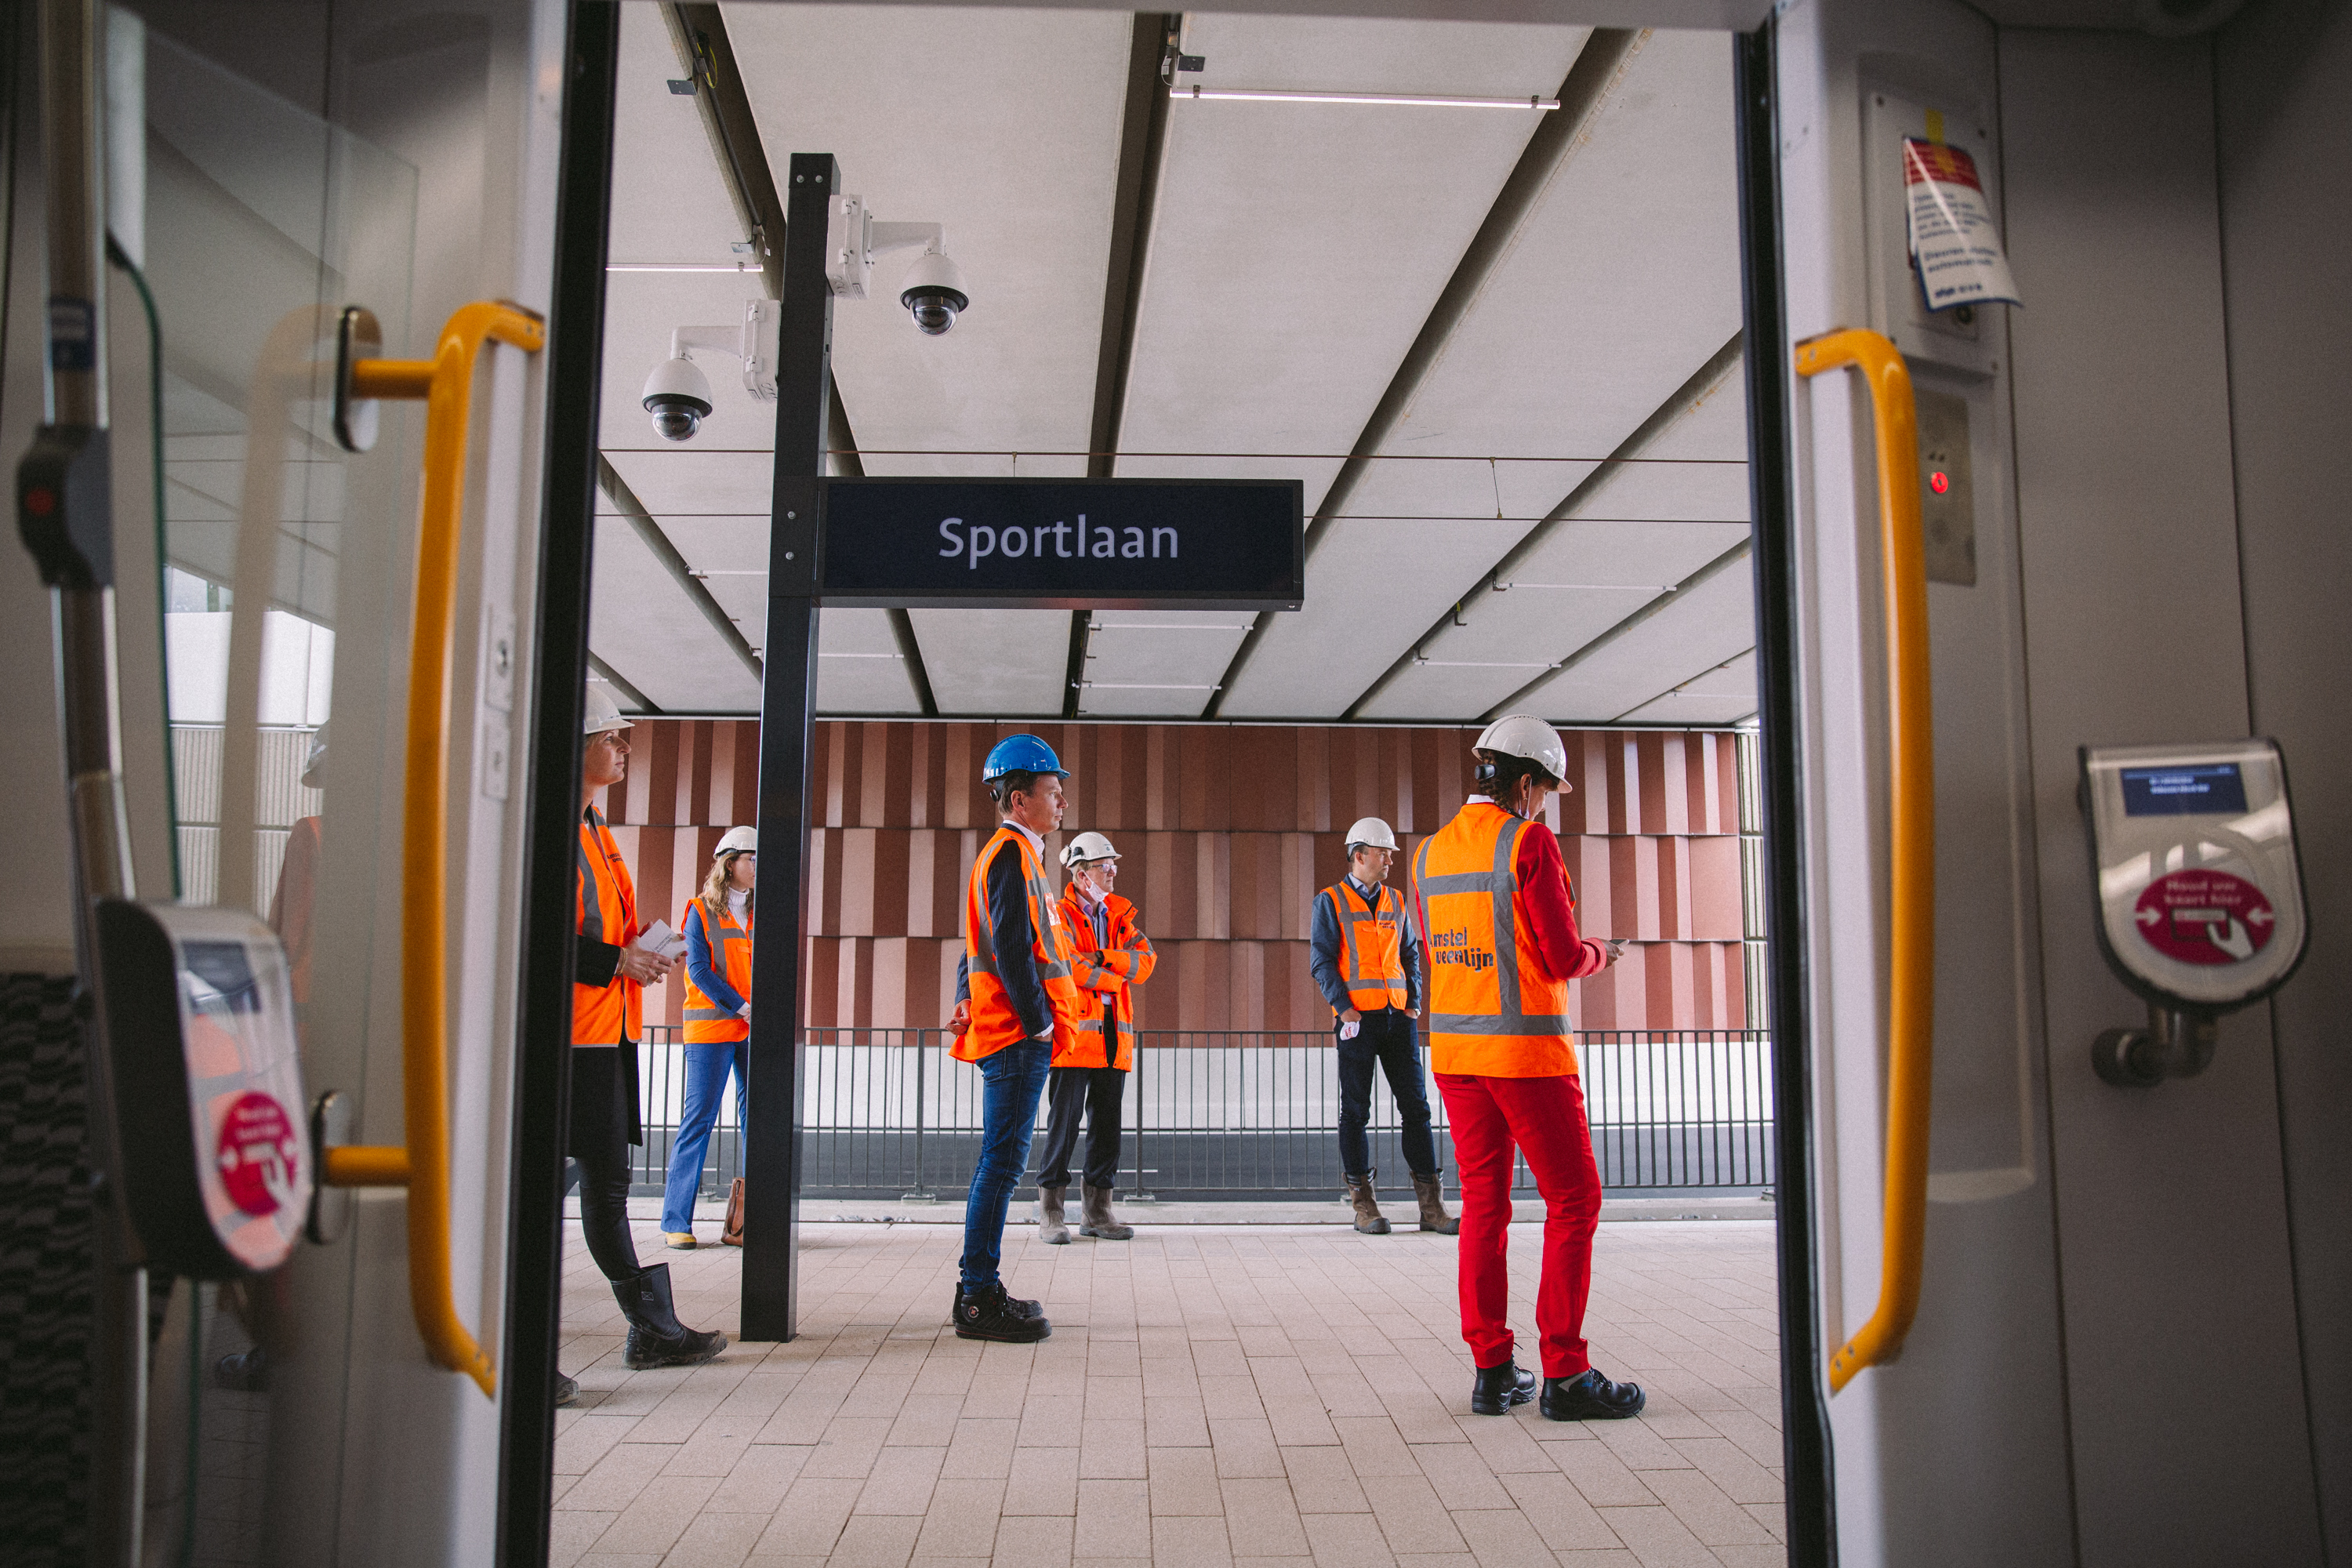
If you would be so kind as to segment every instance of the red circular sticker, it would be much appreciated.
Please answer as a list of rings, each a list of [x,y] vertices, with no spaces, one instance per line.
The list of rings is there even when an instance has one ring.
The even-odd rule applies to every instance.
[[[251,1089],[232,1101],[222,1120],[217,1142],[217,1160],[227,1194],[240,1211],[256,1216],[272,1215],[292,1197],[299,1149],[290,1119],[280,1103],[268,1093]]]
[[[2222,965],[2248,960],[2267,944],[2275,928],[2276,917],[2272,904],[2255,885],[2231,873],[2209,869],[2187,869],[2169,874],[2148,885],[2137,900],[2134,918],[2144,939],[2161,954],[2191,964]]]

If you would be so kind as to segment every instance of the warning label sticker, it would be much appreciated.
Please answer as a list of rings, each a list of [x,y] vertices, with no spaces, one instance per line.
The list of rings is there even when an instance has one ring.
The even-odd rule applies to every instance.
[[[1908,137],[1903,142],[1909,248],[1928,308],[1938,311],[1963,305],[1990,301],[2021,302],[1972,157],[1965,150],[1937,142]]]
[[[2222,965],[2245,961],[2265,947],[2275,931],[2276,914],[2270,901],[2255,884],[2225,871],[2187,868],[2158,879],[2141,892],[2133,914],[2141,936],[2160,953],[2180,962],[2203,965]]]

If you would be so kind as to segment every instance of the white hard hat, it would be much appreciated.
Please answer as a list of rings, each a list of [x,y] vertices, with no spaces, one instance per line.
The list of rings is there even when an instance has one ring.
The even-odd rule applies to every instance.
[[[738,826],[730,829],[721,838],[714,853],[714,858],[736,851],[756,853],[756,828],[750,826]]]
[[[616,702],[602,682],[591,680],[585,689],[583,735],[593,735],[603,732],[632,728],[633,724],[623,717]]]
[[[1107,859],[1116,860],[1121,858],[1106,836],[1090,830],[1076,836],[1064,848],[1059,860],[1065,868]]]
[[[1356,847],[1364,846],[1395,850],[1398,847],[1393,832],[1389,824],[1382,819],[1369,816],[1356,821],[1347,830],[1345,844],[1351,853]]]
[[[1555,782],[1565,782],[1567,760],[1565,745],[1556,731],[1546,722],[1529,714],[1510,714],[1494,721],[1479,735],[1474,749],[1534,761]]]

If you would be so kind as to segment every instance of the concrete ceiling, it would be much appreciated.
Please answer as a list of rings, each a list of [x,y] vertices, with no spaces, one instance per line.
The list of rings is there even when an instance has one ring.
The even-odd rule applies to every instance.
[[[1086,622],[1078,715],[1118,717],[1261,719],[1471,721],[1507,697],[1559,721],[1722,725],[1755,712],[1751,618],[1741,545],[1747,533],[1744,409],[1737,368],[1690,395],[1739,330],[1728,36],[1661,31],[1640,37],[1377,444],[1364,431],[1528,145],[1534,112],[1223,101],[1171,102],[1118,421],[1118,476],[1297,477],[1314,512],[1351,451],[1370,459],[1311,549],[1305,609],[1275,616],[1244,650],[1251,616],[1097,611]],[[830,149],[877,218],[940,221],[974,301],[948,336],[923,338],[893,302],[896,260],[880,262],[874,299],[836,308],[834,368],[867,474],[1083,475],[1097,403],[1134,16],[1120,11],[728,5],[724,23],[772,170],[798,151]],[[755,272],[614,270],[610,276],[601,444],[645,519],[600,504],[592,649],[654,707],[676,712],[753,712],[758,685],[713,614],[761,647],[772,410],[742,393],[734,360],[705,354],[715,409],[690,443],[660,441],[637,402],[676,326],[734,323],[762,284]],[[1511,96],[1558,93],[1591,35],[1588,26],[1223,15],[1193,16],[1185,42],[1214,86]],[[1057,611],[825,610],[821,625],[818,707],[836,714],[921,712],[925,687],[940,714],[1059,717],[1070,699],[1072,616]],[[667,85],[685,74],[657,5],[626,0],[611,261],[617,268],[742,266],[743,226],[695,99]],[[1642,461],[1601,468],[1640,429]],[[1533,537],[1501,590],[1496,564]],[[686,563],[683,574],[646,536],[649,525]]]

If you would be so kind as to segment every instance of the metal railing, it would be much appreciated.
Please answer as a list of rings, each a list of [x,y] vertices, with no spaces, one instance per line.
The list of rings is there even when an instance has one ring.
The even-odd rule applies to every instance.
[[[1141,1031],[1130,1079],[1118,1186],[1123,1195],[1172,1200],[1334,1198],[1339,1193],[1338,1053],[1325,1032]],[[1591,1134],[1604,1185],[1619,1194],[1755,1190],[1773,1186],[1770,1042],[1761,1031],[1584,1031],[1576,1037]],[[948,1057],[950,1036],[940,1029],[811,1029],[805,1049],[803,1096],[803,1195],[822,1198],[961,1198],[971,1179],[981,1140],[981,1079],[978,1071]],[[636,1151],[635,1192],[661,1190],[683,1102],[686,1051],[671,1028],[650,1026],[639,1049],[646,1142]],[[1394,1100],[1377,1074],[1368,1135],[1381,1188],[1410,1188]],[[715,1198],[741,1169],[741,1142],[730,1086],[702,1163],[702,1195]],[[1443,1099],[1426,1069],[1423,1085],[1450,1191],[1453,1163]],[[1534,1182],[1522,1163],[1514,1189],[1533,1194]]]

